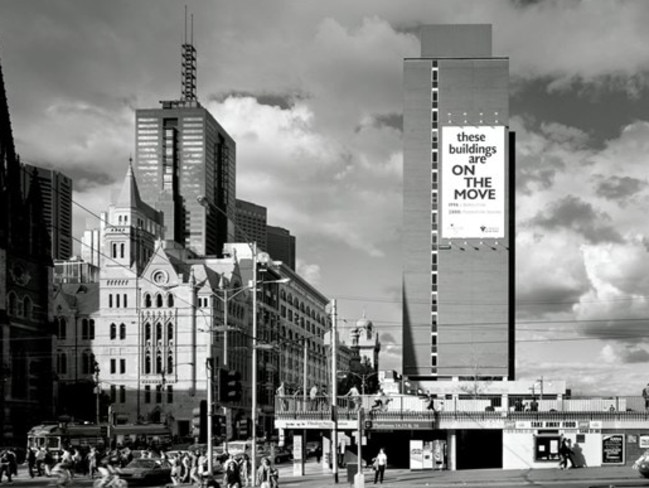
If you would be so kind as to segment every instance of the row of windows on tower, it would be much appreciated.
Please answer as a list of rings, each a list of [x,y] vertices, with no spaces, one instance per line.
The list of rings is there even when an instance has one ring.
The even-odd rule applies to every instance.
[[[83,318],[81,321],[81,340],[95,340],[95,323],[94,319]],[[62,340],[67,340],[67,331],[68,325],[66,317],[55,317],[57,339]]]
[[[167,354],[166,362],[164,361],[161,353],[156,354],[155,362],[152,361],[151,353],[146,352],[144,360],[144,374],[150,375],[151,374],[161,375],[166,374],[173,374],[174,370],[174,360],[172,354]]]
[[[437,374],[437,313],[438,309],[437,300],[438,282],[437,278],[438,266],[438,257],[437,253],[438,245],[438,221],[437,217],[438,205],[438,193],[439,185],[438,178],[439,118],[438,112],[439,106],[439,74],[437,61],[433,61],[432,68],[432,81],[431,104],[432,108],[431,117],[431,167],[432,171],[431,178],[431,207],[432,211],[431,220],[431,291],[433,292],[431,296],[431,330],[432,334],[431,339],[431,373]]]
[[[163,325],[160,323],[156,323],[155,328],[155,338],[156,342],[164,340],[163,333]],[[149,342],[153,339],[152,334],[152,327],[151,323],[146,322],[144,327],[145,335],[145,342]],[[167,336],[165,340],[170,341],[174,339],[174,323],[168,323],[166,329]]]
[[[80,370],[82,375],[89,375],[94,373],[95,357],[90,350],[84,350],[80,359]],[[68,374],[68,354],[63,350],[59,349],[57,352],[57,373],[60,375],[64,375]],[[76,360],[76,355],[73,356]]]

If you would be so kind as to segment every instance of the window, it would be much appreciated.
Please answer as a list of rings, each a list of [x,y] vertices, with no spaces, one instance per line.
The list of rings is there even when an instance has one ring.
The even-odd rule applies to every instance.
[[[113,258],[117,258],[117,243],[112,243],[112,253],[111,257]]]
[[[112,294],[109,294],[108,297],[109,308],[112,308],[113,306],[113,298]]]
[[[174,366],[173,355],[169,354],[167,358],[167,364],[166,373],[168,374],[172,374]]]
[[[119,399],[120,403],[125,403],[126,399],[126,392],[125,387],[124,385],[120,385]]]
[[[174,327],[173,323],[168,323],[167,326],[167,340],[173,340],[174,336]]]
[[[32,309],[33,309],[31,300],[29,297],[25,297],[24,301],[23,302],[23,316],[27,319],[31,319],[32,317]]]
[[[89,326],[88,319],[83,318],[85,319],[82,319],[82,340],[88,340],[89,338]]]
[[[126,372],[126,360],[124,359],[120,359],[120,374],[125,374]]]
[[[162,373],[163,369],[162,358],[160,354],[159,353],[156,357],[156,364],[155,373],[157,374]]]
[[[145,326],[145,341],[150,341],[151,339],[151,325],[150,323],[146,323]]]
[[[121,243],[120,246],[120,258],[124,258],[124,255],[125,247],[124,243]]]
[[[119,328],[119,332],[120,340],[124,340],[126,337],[126,327],[124,323],[121,323]]]
[[[67,322],[65,318],[61,317],[59,317],[58,322],[58,339],[62,340],[66,340],[67,336]]]
[[[110,360],[110,372],[111,374],[115,374],[116,372],[116,359],[112,358]]]
[[[82,374],[92,374],[93,372],[95,360],[94,355],[90,351],[86,350],[82,354],[81,362],[82,360],[81,368]]]
[[[117,331],[116,325],[115,323],[111,323],[110,326],[109,336],[111,340],[112,340],[116,339]]]
[[[144,403],[151,403],[151,386],[149,385],[145,385],[144,390]]]
[[[145,308],[151,308],[152,304],[151,294],[147,293],[144,296],[144,304]]]
[[[145,358],[145,362],[144,369],[145,374],[151,374],[151,358],[150,354],[146,354]]]
[[[156,294],[156,306],[157,308],[161,308],[163,305],[163,300],[161,295],[160,294]]]
[[[159,404],[162,402],[162,385],[156,385],[156,403]]]
[[[174,298],[173,294],[169,294],[167,297],[167,306],[170,308],[174,307]]]
[[[127,294],[123,294],[123,306],[124,308],[128,308]]]
[[[89,338],[90,340],[94,340],[95,338],[95,323],[94,319],[90,319],[89,322]]]
[[[67,356],[62,350],[58,351],[57,360],[57,370],[58,374],[63,375],[67,374]]]
[[[116,299],[116,308],[120,308],[120,295],[118,294],[115,295]]]
[[[116,401],[116,385],[110,385],[110,395],[111,403],[115,403]]]
[[[541,435],[535,436],[534,442],[535,446],[534,447],[535,461],[542,461],[555,462],[559,460],[559,445],[561,441],[561,437],[558,435]]]
[[[16,297],[14,293],[10,292],[8,295],[8,314],[11,315],[15,315],[17,314],[16,305],[16,301],[17,303]]]
[[[173,403],[173,387],[172,385],[168,385],[167,388],[167,403],[169,404]]]

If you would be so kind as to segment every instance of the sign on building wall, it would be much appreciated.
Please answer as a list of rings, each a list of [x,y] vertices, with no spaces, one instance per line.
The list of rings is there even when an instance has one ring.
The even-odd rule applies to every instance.
[[[458,238],[503,238],[505,234],[505,182],[505,126],[447,126],[442,128],[441,177],[441,237],[449,239]]]
[[[606,465],[615,464],[625,464],[625,434],[610,434],[602,436],[602,464]]]

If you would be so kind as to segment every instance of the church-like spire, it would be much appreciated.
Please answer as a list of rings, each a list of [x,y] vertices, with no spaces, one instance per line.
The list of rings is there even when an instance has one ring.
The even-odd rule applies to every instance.
[[[139,208],[141,205],[141,199],[132,166],[132,159],[130,158],[127,172],[119,195],[114,205],[117,207]]]

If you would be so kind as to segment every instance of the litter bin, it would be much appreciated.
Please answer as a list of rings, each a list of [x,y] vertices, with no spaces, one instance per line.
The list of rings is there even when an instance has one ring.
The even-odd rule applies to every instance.
[[[354,484],[355,480],[355,476],[358,471],[358,465],[354,463],[350,464],[347,464],[347,479],[349,484]]]

